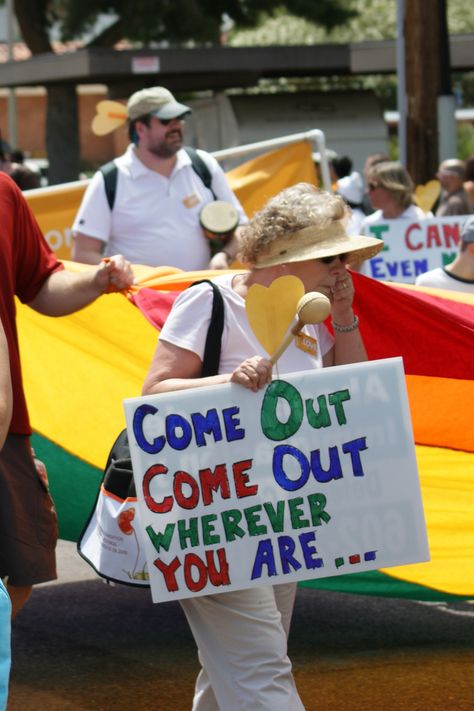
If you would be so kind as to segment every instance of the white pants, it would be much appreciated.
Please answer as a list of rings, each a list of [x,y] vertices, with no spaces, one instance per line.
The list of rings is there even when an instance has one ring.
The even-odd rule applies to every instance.
[[[196,683],[193,711],[305,711],[296,689],[287,652],[287,641],[296,591],[296,584],[290,583],[180,600],[195,639],[202,668]]]

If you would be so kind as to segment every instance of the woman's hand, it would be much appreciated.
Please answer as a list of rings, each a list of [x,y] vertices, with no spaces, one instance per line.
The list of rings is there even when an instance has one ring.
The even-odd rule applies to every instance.
[[[260,356],[254,356],[245,360],[235,369],[231,375],[230,382],[239,384],[255,392],[262,388],[266,385],[271,382],[272,372],[272,365],[271,361]]]
[[[332,307],[332,317],[335,322],[341,325],[349,325],[353,320],[353,314],[352,307],[354,295],[354,288],[350,272],[346,270],[345,273],[338,277],[333,287],[331,288],[330,299]]]

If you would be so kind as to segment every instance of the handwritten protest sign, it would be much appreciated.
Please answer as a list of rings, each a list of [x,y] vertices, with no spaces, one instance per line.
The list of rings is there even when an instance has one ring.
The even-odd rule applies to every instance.
[[[284,582],[355,572],[428,560],[429,554],[401,358],[384,360],[283,376],[256,394],[233,383],[125,400],[127,426],[153,599],[157,602]]]
[[[374,258],[364,264],[363,272],[373,278],[388,281],[414,283],[417,276],[422,273],[449,264],[457,254],[461,227],[467,216],[457,216],[414,221],[404,219],[398,220],[379,221],[368,227],[367,234],[384,240],[385,244],[384,249]]]

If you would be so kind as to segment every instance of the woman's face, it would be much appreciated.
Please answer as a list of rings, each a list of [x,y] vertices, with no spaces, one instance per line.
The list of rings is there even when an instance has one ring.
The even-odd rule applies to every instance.
[[[368,181],[368,192],[371,203],[374,209],[382,209],[382,210],[393,202],[392,196],[389,190],[381,186],[376,177],[371,177]]]
[[[302,281],[305,288],[305,292],[318,291],[324,294],[329,298],[336,283],[346,276],[346,266],[345,266],[347,255],[342,254],[334,257],[297,262],[287,263],[286,266],[287,273],[297,277]]]

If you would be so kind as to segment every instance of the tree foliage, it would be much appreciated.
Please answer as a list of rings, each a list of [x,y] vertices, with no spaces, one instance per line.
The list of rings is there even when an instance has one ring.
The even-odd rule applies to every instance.
[[[76,39],[92,32],[100,17],[109,16],[110,22],[109,27],[93,38],[88,44],[97,45],[124,38],[146,44],[157,42],[180,44],[190,41],[198,44],[219,43],[223,16],[229,17],[237,28],[250,28],[259,23],[262,17],[271,17],[282,8],[298,17],[303,17],[312,22],[331,30],[353,18],[357,12],[350,7],[351,0],[290,0],[277,3],[272,0],[133,0],[58,0],[14,0],[18,15],[24,17],[28,14],[34,21],[34,29],[30,32],[48,32],[53,26],[59,27],[61,38],[65,40]],[[19,16],[24,36],[24,27]]]

